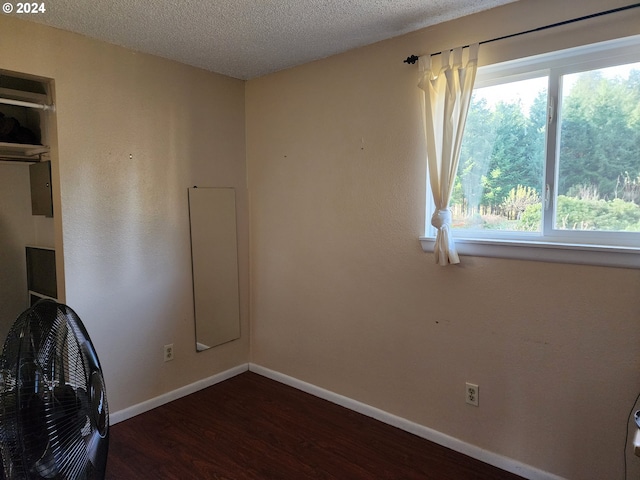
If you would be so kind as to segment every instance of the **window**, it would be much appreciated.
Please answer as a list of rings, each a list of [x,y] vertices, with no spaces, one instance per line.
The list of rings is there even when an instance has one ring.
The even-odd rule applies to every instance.
[[[460,253],[581,262],[640,267],[640,174],[640,36],[637,36],[479,68],[463,139],[456,181],[450,204],[453,220],[453,232]],[[428,229],[422,243],[428,250],[429,240],[435,233],[427,220]],[[594,260],[586,258],[590,252],[600,256]],[[516,251],[513,247],[529,247],[529,251]],[[433,210],[427,207],[427,219]]]

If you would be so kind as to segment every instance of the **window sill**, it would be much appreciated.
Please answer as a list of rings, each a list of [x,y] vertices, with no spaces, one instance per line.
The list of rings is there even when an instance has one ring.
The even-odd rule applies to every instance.
[[[459,255],[477,256],[563,263],[630,268],[640,268],[640,248],[632,247],[616,247],[536,241],[525,241],[464,238],[455,238],[456,248]],[[435,241],[434,237],[419,237],[424,252],[433,252]]]

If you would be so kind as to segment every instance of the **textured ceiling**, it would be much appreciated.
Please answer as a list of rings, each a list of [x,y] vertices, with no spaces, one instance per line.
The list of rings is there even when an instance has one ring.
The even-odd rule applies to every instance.
[[[248,79],[301,64],[449,20],[517,0],[107,0],[54,0],[46,2],[46,13],[23,15],[17,17],[64,29],[139,51],[156,55],[240,79]]]

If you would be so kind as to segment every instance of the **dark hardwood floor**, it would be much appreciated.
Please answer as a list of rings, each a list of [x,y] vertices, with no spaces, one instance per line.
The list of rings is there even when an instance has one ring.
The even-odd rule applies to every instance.
[[[243,480],[248,479],[342,479],[515,480],[521,478],[365,416],[253,373],[248,372],[113,426],[110,430],[110,445],[106,479],[111,480],[146,479],[162,480],[211,479]]]

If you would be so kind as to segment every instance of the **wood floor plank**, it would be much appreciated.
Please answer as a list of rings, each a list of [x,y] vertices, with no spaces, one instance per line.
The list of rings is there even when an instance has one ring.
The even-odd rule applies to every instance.
[[[521,478],[391,426],[253,373],[247,372],[230,379],[115,425],[110,428],[110,445],[106,480],[152,479],[165,480],[214,479],[218,480],[301,479],[347,479],[494,480],[517,480]]]

